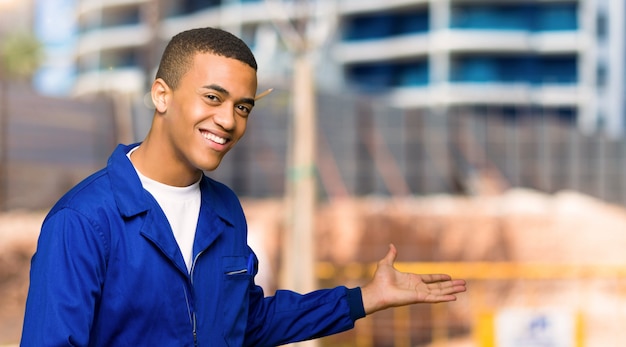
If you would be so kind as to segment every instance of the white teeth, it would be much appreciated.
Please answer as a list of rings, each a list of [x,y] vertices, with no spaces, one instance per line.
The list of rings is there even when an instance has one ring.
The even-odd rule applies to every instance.
[[[225,144],[227,140],[224,138],[219,137],[211,133],[205,132],[203,132],[203,137],[208,140],[215,142],[219,144]]]

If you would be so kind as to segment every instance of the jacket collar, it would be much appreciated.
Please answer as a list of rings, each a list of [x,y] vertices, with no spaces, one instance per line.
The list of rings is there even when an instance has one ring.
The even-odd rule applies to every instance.
[[[221,184],[206,176],[205,175],[200,183],[200,187],[202,194],[202,205],[206,206],[227,223],[227,224],[234,225],[235,218],[233,209],[227,204],[225,202],[229,200],[224,195],[223,188],[221,192],[220,191]]]
[[[143,188],[140,180],[132,164],[126,155],[133,148],[139,145],[139,142],[131,145],[118,145],[108,160],[107,169],[111,179],[112,190],[118,209],[123,217],[131,217],[146,211],[151,207]]]
[[[111,177],[111,185],[118,209],[123,217],[128,218],[147,211],[152,207],[151,203],[144,191],[140,180],[132,164],[126,155],[130,150],[141,144],[139,143],[128,145],[119,144],[108,160],[107,169]],[[223,189],[219,189],[220,184],[208,177],[204,176],[201,182],[202,200],[202,205],[207,207],[228,224],[233,225],[235,220],[234,213],[228,205],[224,203]]]

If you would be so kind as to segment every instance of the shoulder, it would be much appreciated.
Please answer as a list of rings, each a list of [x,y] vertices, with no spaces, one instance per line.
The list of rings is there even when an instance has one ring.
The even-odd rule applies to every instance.
[[[112,191],[109,177],[106,170],[102,169],[94,173],[77,184],[61,197],[53,207],[49,214],[51,215],[60,210],[67,209],[87,212],[88,209],[96,206],[100,206],[108,201],[112,198]]]
[[[110,180],[106,170],[102,169],[81,181],[62,196],[50,210],[43,222],[42,228],[42,232],[46,229],[52,230],[56,233],[62,230],[69,232],[92,230],[103,237],[110,224],[114,220],[119,219],[119,213],[112,190]]]

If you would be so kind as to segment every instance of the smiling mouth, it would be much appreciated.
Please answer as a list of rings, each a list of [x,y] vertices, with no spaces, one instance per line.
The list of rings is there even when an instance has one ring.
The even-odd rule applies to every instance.
[[[208,140],[216,143],[222,145],[226,144],[228,141],[228,139],[220,137],[212,133],[206,131],[202,131],[201,133],[204,138]]]

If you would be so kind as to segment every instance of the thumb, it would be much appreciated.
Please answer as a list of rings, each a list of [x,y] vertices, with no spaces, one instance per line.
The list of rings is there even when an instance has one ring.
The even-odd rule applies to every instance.
[[[394,244],[390,243],[388,252],[383,259],[380,260],[380,264],[393,265],[397,256],[397,250]]]

